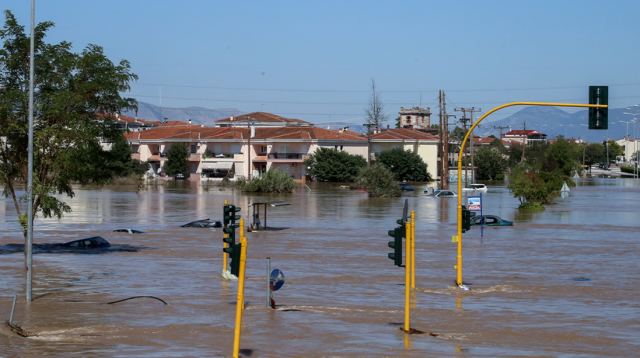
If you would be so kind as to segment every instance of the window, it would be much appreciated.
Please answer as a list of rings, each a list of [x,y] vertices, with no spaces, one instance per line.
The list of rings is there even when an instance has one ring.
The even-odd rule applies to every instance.
[[[190,151],[191,154],[195,154],[197,151],[197,144],[191,144]]]

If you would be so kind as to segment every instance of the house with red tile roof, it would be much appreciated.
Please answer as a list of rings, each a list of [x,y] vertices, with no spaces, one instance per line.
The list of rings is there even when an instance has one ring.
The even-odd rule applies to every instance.
[[[283,117],[275,114],[264,112],[254,112],[236,116],[232,116],[214,121],[216,126],[225,127],[247,127],[251,126],[258,127],[277,127],[300,126],[313,126],[313,124],[303,120]]]
[[[286,172],[296,179],[305,179],[306,173],[303,163],[317,148],[324,147],[347,151],[351,154],[366,156],[367,150],[367,140],[365,136],[351,131],[341,130],[330,130],[314,127],[266,127],[262,128],[224,127],[205,127],[194,125],[181,125],[183,126],[158,127],[144,131],[124,134],[134,150],[133,158],[149,163],[156,174],[161,174],[169,148],[176,143],[184,143],[189,146],[190,154],[189,158],[191,174],[198,174],[202,177],[249,177],[258,175],[272,168],[276,168]]]
[[[543,133],[539,132],[535,130],[528,130],[524,129],[522,130],[511,130],[503,135],[501,139],[505,145],[516,144],[530,144],[538,142],[547,142],[547,135]]]
[[[133,150],[133,158],[149,163],[154,173],[162,175],[169,148],[177,143],[185,143],[189,149],[190,172],[193,179],[253,177],[261,174],[272,168],[282,170],[296,179],[303,180],[306,176],[305,160],[319,148],[331,148],[366,158],[369,151],[369,141],[366,135],[347,130],[332,130],[306,125],[254,126],[236,126],[206,127],[199,125],[173,123],[169,125],[162,125],[143,131],[126,133],[125,135]],[[437,164],[437,136],[414,129],[403,128],[384,130],[371,136],[370,144],[373,158],[382,151],[398,147],[418,153],[428,165],[428,169],[434,178]]]

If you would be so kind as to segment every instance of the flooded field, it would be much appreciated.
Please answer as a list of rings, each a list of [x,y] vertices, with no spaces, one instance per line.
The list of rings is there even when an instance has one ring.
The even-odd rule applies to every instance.
[[[292,205],[269,209],[268,224],[287,230],[249,233],[245,313],[241,346],[252,357],[311,356],[456,356],[460,357],[529,356],[565,356],[569,357],[636,356],[640,346],[640,181],[595,179],[580,181],[569,197],[536,213],[519,212],[518,203],[505,187],[490,187],[484,199],[484,211],[515,222],[513,227],[485,228],[482,237],[477,226],[464,236],[464,279],[472,289],[465,292],[453,287],[456,246],[449,239],[455,233],[455,199],[438,199],[417,193],[407,196],[410,208],[416,210],[416,291],[411,326],[427,333],[407,336],[399,330],[403,318],[404,272],[388,259],[387,234],[401,214],[404,199],[368,199],[365,193],[323,186],[299,188],[295,194],[264,197],[247,195],[216,187],[150,187],[138,192],[130,186],[80,190],[69,202],[74,211],[60,220],[38,220],[34,237],[36,243],[62,242],[100,235],[113,244],[143,246],[140,251],[86,255],[67,253],[45,253],[34,255],[34,302],[27,306],[24,301],[23,254],[0,254],[0,318],[8,319],[14,294],[19,295],[14,321],[32,334],[27,339],[13,334],[4,326],[0,330],[0,356],[229,356],[232,350],[236,283],[222,280],[222,229],[180,228],[185,222],[207,218],[221,220],[223,200],[228,199],[240,206],[245,217],[249,203],[261,200],[285,200]],[[0,203],[0,245],[22,242],[12,203],[3,198]],[[265,279],[267,255],[286,276],[286,285],[274,295],[279,309],[266,308]],[[155,296],[169,303],[143,298],[112,304],[107,303],[142,294]],[[135,228],[146,232],[138,235],[111,232],[119,228]]]

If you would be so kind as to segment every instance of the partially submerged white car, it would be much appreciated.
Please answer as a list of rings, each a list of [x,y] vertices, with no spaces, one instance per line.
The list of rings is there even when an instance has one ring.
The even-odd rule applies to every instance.
[[[487,186],[484,184],[469,184],[467,187],[463,188],[463,191],[469,191],[486,193],[488,190]]]

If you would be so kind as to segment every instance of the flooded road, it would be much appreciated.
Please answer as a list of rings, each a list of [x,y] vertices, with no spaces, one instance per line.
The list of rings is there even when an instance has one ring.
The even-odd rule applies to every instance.
[[[93,255],[43,253],[34,255],[34,302],[28,307],[24,302],[23,254],[0,254],[0,318],[8,319],[14,293],[19,295],[14,321],[33,335],[27,339],[10,333],[4,325],[0,332],[0,356],[229,356],[232,350],[236,283],[222,280],[221,229],[181,228],[188,221],[209,218],[221,221],[223,200],[232,200],[247,218],[248,203],[265,199],[288,201],[291,205],[269,209],[269,225],[287,230],[249,233],[245,311],[241,347],[255,357],[308,356],[454,356],[458,357],[531,356],[568,356],[572,357],[635,356],[640,348],[640,181],[597,179],[580,181],[569,197],[536,214],[518,211],[518,202],[505,187],[490,187],[484,198],[484,211],[515,222],[513,227],[485,228],[482,235],[476,226],[464,236],[464,279],[472,289],[465,292],[453,287],[456,247],[449,238],[455,233],[455,199],[438,199],[417,194],[408,197],[410,208],[416,210],[416,291],[411,326],[427,333],[407,336],[400,331],[404,304],[404,271],[387,258],[387,234],[401,214],[404,199],[368,199],[365,193],[323,186],[299,189],[293,195],[248,196],[230,189],[214,187],[150,187],[138,192],[132,187],[78,189],[69,203],[74,211],[60,220],[37,220],[34,241],[39,243],[64,242],[99,235],[116,244],[143,246],[139,252],[115,252]],[[0,199],[0,245],[23,242],[11,203]],[[279,309],[266,308],[265,279],[267,255],[286,276],[286,285],[274,295]],[[169,304],[146,298],[110,304],[106,303],[140,295],[158,296]],[[111,232],[119,228],[136,228],[146,233],[134,235]]]

